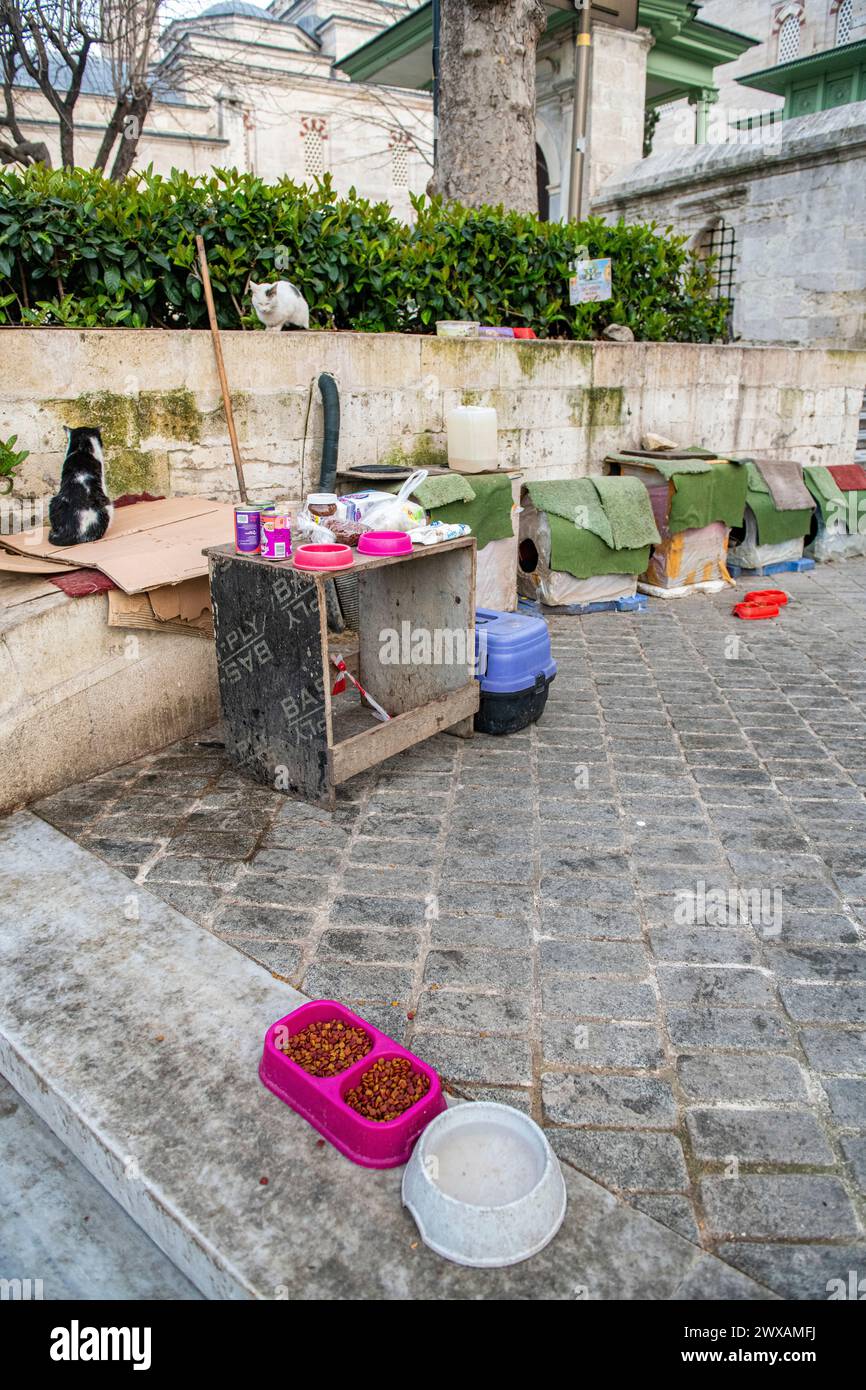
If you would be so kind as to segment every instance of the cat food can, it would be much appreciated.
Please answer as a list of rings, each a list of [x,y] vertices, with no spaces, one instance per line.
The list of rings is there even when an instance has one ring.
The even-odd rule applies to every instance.
[[[236,552],[242,554],[260,554],[260,536],[261,516],[274,511],[274,503],[250,503],[236,506],[234,510]]]
[[[283,560],[291,557],[291,519],[289,514],[264,513],[261,518],[261,557],[273,560]]]

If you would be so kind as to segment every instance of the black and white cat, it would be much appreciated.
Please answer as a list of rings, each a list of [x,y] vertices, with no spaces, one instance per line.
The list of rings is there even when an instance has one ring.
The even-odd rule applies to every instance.
[[[285,324],[302,329],[309,329],[309,307],[306,300],[296,286],[287,280],[280,280],[271,284],[250,282],[252,304],[258,318],[272,331],[281,331]]]
[[[68,430],[67,452],[63,464],[59,491],[49,502],[50,530],[48,540],[54,546],[69,546],[98,540],[105,534],[113,514],[113,506],[105,492],[104,459],[99,428],[83,427]]]

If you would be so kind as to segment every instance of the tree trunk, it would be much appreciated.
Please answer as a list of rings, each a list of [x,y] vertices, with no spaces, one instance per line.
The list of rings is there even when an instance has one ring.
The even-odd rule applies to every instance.
[[[150,88],[139,96],[130,99],[121,125],[120,143],[111,172],[111,181],[120,182],[128,175],[134,162],[144,123],[150,108],[152,99],[152,93]]]
[[[74,167],[74,133],[73,117],[71,109],[66,117],[61,113],[59,127],[60,159],[62,168],[70,169]]]
[[[51,168],[51,158],[47,145],[40,141],[22,141],[12,144],[0,139],[0,163],[6,164],[19,163],[26,167],[39,162],[44,163],[47,167]]]
[[[121,133],[123,120],[128,108],[126,100],[118,100],[105,131],[92,167],[104,173],[109,159],[117,139]]]
[[[502,203],[508,208],[537,213],[535,117],[535,76],[537,43],[547,21],[542,0],[441,0],[440,63],[437,160],[430,191],[471,206]]]

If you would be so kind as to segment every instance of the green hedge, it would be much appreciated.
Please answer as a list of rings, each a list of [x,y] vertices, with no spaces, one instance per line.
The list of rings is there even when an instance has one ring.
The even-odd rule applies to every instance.
[[[117,186],[93,170],[51,171],[37,165],[24,173],[0,172],[0,323],[80,326],[203,327],[207,321],[195,256],[195,233],[205,236],[220,325],[227,328],[256,326],[245,291],[248,275],[261,281],[284,274],[302,289],[311,307],[311,327],[433,333],[436,320],[472,317],[488,324],[530,325],[542,337],[592,338],[611,322],[629,325],[642,340],[711,341],[723,335],[726,304],[714,298],[712,270],[686,252],[683,239],[644,225],[608,225],[597,219],[567,226],[496,208],[471,209],[413,198],[417,222],[410,228],[396,219],[387,204],[372,204],[353,193],[338,198],[327,178],[312,190],[285,179],[270,185],[252,175],[220,170],[209,176],[136,174]],[[580,244],[593,256],[613,256],[614,299],[600,305],[568,306],[568,268]]]

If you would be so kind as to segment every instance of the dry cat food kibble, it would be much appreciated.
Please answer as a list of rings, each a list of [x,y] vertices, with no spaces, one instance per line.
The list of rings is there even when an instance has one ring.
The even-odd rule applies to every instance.
[[[413,1070],[411,1062],[406,1058],[380,1058],[365,1072],[356,1086],[345,1095],[345,1102],[365,1118],[381,1122],[394,1120],[423,1097],[430,1088],[430,1079],[424,1074]]]
[[[315,1021],[280,1045],[281,1050],[308,1073],[322,1078],[340,1074],[369,1053],[373,1045],[373,1040],[362,1028],[351,1026],[338,1019]]]

